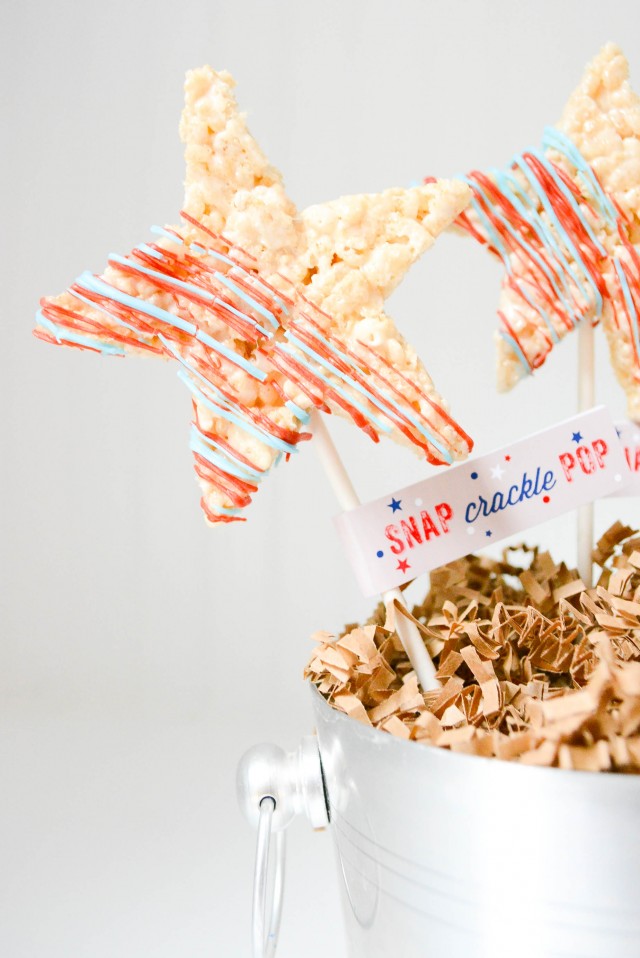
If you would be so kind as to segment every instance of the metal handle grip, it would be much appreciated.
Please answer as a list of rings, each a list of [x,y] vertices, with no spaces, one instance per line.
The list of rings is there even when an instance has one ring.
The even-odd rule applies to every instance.
[[[272,834],[272,825],[276,804],[272,797],[268,796],[260,801],[253,894],[252,933],[253,958],[273,958],[276,949],[282,911],[285,865],[285,831],[274,832],[275,845],[273,887],[270,904],[268,900],[270,853]]]
[[[281,917],[285,863],[285,830],[296,814],[304,813],[312,826],[317,829],[323,828],[330,822],[319,750],[315,737],[309,736],[302,739],[296,751],[288,754],[275,745],[264,744],[252,747],[242,758],[238,766],[237,787],[239,804],[249,822],[258,829],[253,896],[252,935],[253,958],[274,958]],[[274,841],[274,851],[270,856],[272,837]],[[273,889],[269,897],[269,886]]]

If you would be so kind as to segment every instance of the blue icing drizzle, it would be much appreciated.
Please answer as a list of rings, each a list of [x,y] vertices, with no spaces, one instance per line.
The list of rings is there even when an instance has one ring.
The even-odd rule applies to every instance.
[[[91,308],[108,316],[113,323],[133,332],[142,344],[149,345],[157,338],[182,366],[178,374],[196,398],[216,415],[239,427],[278,453],[276,463],[283,456],[298,452],[297,446],[283,441],[249,420],[248,412],[242,405],[227,397],[192,366],[165,336],[158,333],[146,336],[109,307],[109,303],[121,305],[183,331],[245,370],[253,378],[266,381],[268,374],[187,320],[145,299],[128,294],[89,272],[84,272],[77,280],[73,295]],[[191,244],[188,248],[231,267],[229,273],[213,272],[215,279],[262,316],[273,329],[266,328],[253,318],[204,288],[115,253],[110,256],[110,262],[134,270],[141,275],[169,284],[177,290],[196,295],[208,305],[217,305],[250,323],[265,336],[273,340],[273,331],[281,328],[277,316],[232,281],[233,275],[249,277],[255,289],[264,291],[283,313],[289,312],[285,303],[259,276],[223,254],[204,246]],[[368,405],[375,407],[387,418],[399,413],[451,463],[452,457],[444,447],[421,423],[383,390],[373,393],[297,338],[286,332],[297,353],[280,343],[277,347],[288,353],[360,411],[381,432],[389,433],[394,428],[375,414],[334,381],[338,378],[353,391],[360,393]],[[191,438],[192,447],[214,464],[237,478],[259,482],[265,473],[251,469],[194,427]],[[40,313],[38,322],[55,336],[58,342],[65,341],[88,346],[104,353],[125,356],[125,349],[61,329]],[[169,255],[143,242],[137,249],[159,263],[172,264]],[[361,369],[354,360],[324,337],[320,337],[327,349],[354,370]],[[301,423],[308,423],[310,413],[289,398],[283,404]],[[152,226],[150,232],[180,246],[186,246],[182,237],[158,226]],[[299,351],[310,356],[324,373],[299,355]],[[80,291],[98,294],[103,301],[95,302]],[[196,379],[205,384],[206,394],[196,384]],[[222,510],[230,515],[240,510]]]
[[[598,289],[588,273],[581,254],[556,215],[548,199],[546,194],[534,173],[521,157],[516,157],[514,162],[518,166],[538,197],[544,209],[555,228],[567,247],[573,255],[574,262],[583,266],[585,277],[592,288],[596,301],[598,313],[602,310],[602,299]],[[586,304],[591,301],[580,277],[571,267],[560,244],[556,239],[551,230],[546,230],[545,234],[549,240],[549,244],[554,250],[567,271],[573,276]],[[581,215],[577,204],[573,203],[576,212]]]
[[[191,243],[189,247],[197,252],[214,258],[229,265],[233,266],[237,265],[234,260],[219,252],[195,243]],[[185,245],[184,240],[179,236],[157,226],[151,226],[151,232],[179,245]]]
[[[554,343],[558,343],[560,339],[551,318],[546,310],[542,306],[535,303],[521,284],[518,287],[520,295],[534,311],[539,313],[544,320],[547,329]],[[553,280],[552,276],[538,254],[529,248],[530,255],[535,259],[548,277],[559,298],[564,302],[564,297],[561,290],[559,290]],[[511,273],[511,263],[506,255],[502,257],[508,272]],[[522,362],[525,356],[517,343],[515,351]],[[523,364],[529,373],[532,371],[531,364],[524,360]],[[515,342],[514,338],[505,333],[504,337],[510,342]],[[523,242],[524,247],[529,247],[529,243]]]
[[[254,378],[262,382],[267,378],[267,373],[262,370],[254,364],[246,360],[237,353],[229,349],[225,346],[214,339],[202,330],[198,330],[196,334],[196,339],[215,351],[219,352],[231,361],[242,367],[248,373]]]
[[[365,399],[378,408],[386,415],[387,411],[382,403],[373,396],[363,387],[341,372],[314,350],[308,346],[288,330],[284,336],[300,350],[315,359],[324,369],[340,379],[362,395]],[[342,393],[347,398],[379,428],[383,431],[390,432],[392,427],[384,423],[358,403],[353,397],[349,397]],[[339,389],[336,383],[332,383],[333,388]]]
[[[110,261],[127,265],[142,273],[159,278],[183,290],[197,294],[200,298],[205,299],[208,303],[221,305],[239,317],[249,322],[256,328],[268,336],[273,336],[272,332],[264,328],[251,316],[242,312],[229,303],[224,302],[208,291],[198,286],[178,280],[164,273],[153,271],[126,258],[111,254]],[[160,252],[154,250],[145,244],[141,244],[138,248],[160,260],[165,259]]]
[[[567,311],[570,311],[569,303],[564,299],[563,291],[558,285],[554,274],[541,257],[525,239],[518,234],[501,211],[495,208],[494,213],[501,221],[504,227],[510,234],[527,252],[543,272],[551,284],[556,294],[561,300]],[[493,228],[475,197],[471,200],[475,210],[491,240],[492,245],[496,248],[508,273],[512,274],[512,268],[509,252],[499,235]],[[525,208],[515,193],[511,192],[508,184],[510,179],[505,176],[503,190],[505,195],[524,218],[531,219],[529,210]],[[481,195],[488,206],[492,205],[482,187],[470,178],[464,180],[476,191]],[[534,222],[530,223],[540,239],[544,242]],[[555,329],[550,325],[550,330],[555,336]],[[497,178],[504,178],[498,171]]]
[[[619,260],[615,257],[614,264],[619,281],[622,289],[625,302],[628,311],[631,324],[631,329],[636,349],[638,355],[640,355],[640,342],[638,328],[638,316],[626,275]]]
[[[236,465],[237,460],[232,460],[225,454],[221,454],[212,449],[212,445],[219,449],[216,443],[202,434],[195,424],[192,424],[190,443],[190,448],[201,455],[210,462],[220,468],[225,472],[241,480],[259,483],[263,477],[264,473],[258,473],[242,465]]]
[[[66,342],[89,347],[107,355],[125,356],[124,350],[116,345],[105,343],[90,337],[61,328],[45,317],[41,310],[36,313],[37,320],[40,325],[51,332],[55,337],[58,343]]]
[[[548,164],[545,157],[537,151],[530,151],[540,162],[544,163],[556,186],[568,202],[573,208],[579,214],[579,208],[573,196],[557,173],[552,164]],[[581,221],[589,236],[601,256],[606,256],[606,251],[595,234],[586,217],[581,216]]]
[[[481,186],[469,177],[462,176],[459,178],[463,180],[473,189],[473,194],[471,204],[486,233],[490,243],[499,253],[503,259],[505,267],[510,273],[511,267],[507,255],[507,251],[501,238],[492,225],[475,196],[476,193],[480,194],[488,205],[491,205],[488,199],[487,199]],[[497,210],[495,214],[504,219],[500,213]]]
[[[279,308],[285,315],[289,315],[289,310],[285,302],[268,286],[260,278],[257,274],[249,273],[237,264],[234,264],[233,270],[229,272],[232,273],[239,270],[246,275],[250,276],[253,282],[261,288],[266,295],[272,298]]]
[[[383,432],[388,434],[392,431],[392,427],[388,424],[381,421],[378,417],[374,415],[356,399],[345,391],[340,385],[332,381],[304,358],[298,355],[294,349],[284,344],[278,344],[281,350],[294,358],[324,382],[337,392],[364,415],[367,419]],[[295,337],[291,337],[295,344],[296,348],[308,353],[315,357],[314,351],[302,346],[299,342],[295,342]],[[344,380],[346,378],[340,374],[329,365],[323,362],[323,368],[327,369]]]
[[[305,424],[309,422],[310,418],[310,414],[305,410],[291,400],[287,400],[284,405],[291,410],[296,417],[300,421]]]
[[[367,401],[388,415],[390,407],[400,413],[404,412],[396,402],[385,394],[382,402],[367,390],[342,373],[313,350],[295,338],[297,347],[312,357],[325,369],[363,395]],[[274,315],[223,274],[216,272],[214,277],[268,320],[276,329],[279,325]],[[392,427],[382,421],[341,389],[337,384],[331,382],[305,361],[304,364],[328,384],[332,385],[342,396],[352,402],[380,431],[388,433],[392,431]],[[452,461],[445,447],[414,417],[407,413],[407,417],[418,431],[426,438],[446,457]],[[215,300],[224,307],[231,310],[240,317],[253,322],[256,327],[266,335],[273,336],[270,332],[262,327],[250,317],[235,309],[231,304]],[[301,422],[307,422],[310,417],[300,406],[288,400],[285,404]],[[325,338],[321,337],[330,351],[341,358],[352,368],[357,368],[351,358],[335,347]],[[206,248],[193,244],[193,249],[208,255],[212,255],[227,262],[231,260]],[[155,226],[152,232],[182,244],[182,240]],[[195,336],[209,346],[213,341],[205,333],[199,332]],[[143,268],[140,270],[153,276],[153,271]],[[187,284],[180,284],[181,288],[194,289]],[[235,263],[234,268],[247,273]],[[278,300],[281,307],[286,309],[282,301]],[[265,286],[261,287],[270,293],[274,294]]]
[[[216,297],[200,287],[181,281],[144,267],[122,257],[112,254],[110,258],[113,262],[125,264],[147,275],[158,278],[170,283],[180,289],[194,293],[210,302],[216,301]],[[222,273],[217,271],[212,275],[224,286],[249,305],[253,309],[270,322],[274,329],[280,325],[275,316]],[[200,247],[194,247],[218,258],[238,268],[229,258]],[[263,329],[251,317],[237,311],[238,315],[253,322],[258,328]],[[242,270],[245,275],[249,275],[246,271]]]
[[[527,222],[542,244],[552,254],[554,265],[552,269],[520,234],[511,225],[506,215],[490,201],[481,185],[471,177],[462,177],[474,192],[472,206],[489,242],[501,258],[508,273],[513,274],[509,251],[485,214],[479,201],[479,196],[518,244],[540,268],[566,313],[574,323],[583,319],[575,314],[591,307],[598,319],[602,315],[603,301],[599,288],[592,277],[584,255],[567,231],[553,209],[541,181],[521,153],[514,156],[508,169],[490,171],[503,195]],[[575,169],[575,177],[580,181],[582,192],[602,218],[609,229],[617,229],[618,215],[614,205],[600,185],[591,167],[571,140],[558,130],[548,127],[544,132],[541,148],[555,150],[563,155]],[[598,253],[604,257],[607,252],[581,209],[578,201],[543,152],[532,149],[528,151],[544,169],[580,221]],[[555,343],[560,339],[551,317],[543,307],[536,304],[522,283],[518,283],[518,291],[523,300],[540,315]],[[503,329],[498,333],[509,345],[526,371],[530,373],[533,369],[516,340]],[[517,179],[514,168],[525,178],[531,193]],[[538,210],[539,204],[545,213],[543,217]]]
[[[281,298],[276,295],[262,282],[258,276],[250,273],[232,259],[216,251],[194,243],[190,248],[199,253],[216,259],[229,265],[242,275],[250,277],[266,294],[271,296],[286,315],[289,311]],[[279,324],[272,313],[257,303],[229,280],[224,278],[224,274],[216,272],[214,276],[236,295],[241,298],[270,322],[273,328],[278,328]],[[225,303],[212,297],[214,301],[220,303],[240,317],[250,322],[264,334],[271,336],[272,332],[263,328],[253,317],[234,308],[231,304]],[[185,245],[181,237],[176,236],[157,226],[152,226],[152,232],[180,245]],[[152,249],[146,244],[141,244],[138,248],[159,259],[163,259],[161,253]],[[206,293],[198,287],[190,287],[175,280],[175,285],[181,285],[209,298],[210,294]],[[129,260],[120,260],[134,266]],[[157,274],[164,279],[166,274]],[[118,262],[116,255],[111,258]]]
[[[592,169],[572,141],[560,131],[552,127],[547,127],[544,132],[543,143],[544,148],[549,147],[565,154],[570,161],[580,173],[584,183],[589,185],[591,197],[599,208],[600,212],[612,228],[616,227],[618,214],[613,204],[599,183]]]
[[[542,316],[549,331],[553,342],[556,344],[561,341],[559,335],[557,332],[550,316],[544,308],[535,304],[529,295],[524,289],[520,288],[520,294],[522,297],[533,310],[538,312]]]
[[[201,254],[215,259],[228,265],[232,266],[236,265],[234,260],[219,252],[207,247],[204,247],[199,244],[191,244],[191,249]]]
[[[215,302],[240,318],[250,322],[258,330],[263,333],[269,338],[273,338],[273,331],[265,328],[249,315],[244,313],[233,306],[232,304],[216,298]]]
[[[182,290],[194,293],[201,298],[206,300],[209,304],[218,304],[223,306],[239,317],[249,322],[266,335],[272,336],[272,332],[265,329],[251,316],[242,312],[229,303],[224,302],[208,291],[198,286],[178,280],[164,273],[153,271],[123,257],[113,254],[109,257],[111,261],[129,266],[144,274],[161,279]],[[150,253],[159,259],[163,259],[162,255],[144,244],[137,248]],[[216,273],[215,278],[219,279],[222,274]],[[230,284],[224,284],[228,288]],[[234,290],[238,287],[233,286]]]
[[[531,365],[525,356],[518,342],[508,333],[504,330],[500,329],[498,331],[498,335],[507,342],[514,352],[527,373],[531,373],[533,371]]]
[[[102,304],[97,303],[75,291],[72,295],[86,304],[93,309],[103,313],[111,318],[115,322],[133,332],[142,343],[150,344],[150,340],[142,335],[134,326],[128,323],[116,314],[111,312],[107,307]]]
[[[521,189],[520,185],[513,176],[497,173],[498,182],[503,183],[502,188],[506,197],[522,217],[527,220],[543,245],[548,245],[546,226],[540,218],[527,193]],[[503,215],[497,213],[510,233],[526,250],[536,263],[540,267],[551,284],[567,313],[572,314],[573,310],[565,296],[572,296],[570,285],[561,269],[559,274],[548,266],[537,252],[523,237],[519,237],[517,232]],[[508,271],[511,272],[511,265],[508,259]]]
[[[290,453],[297,453],[297,447],[286,442],[255,426],[244,417],[241,407],[229,404],[227,400],[222,397],[216,403],[208,397],[197,387],[191,378],[194,376],[201,380],[209,390],[217,392],[216,387],[210,383],[172,350],[179,361],[191,375],[182,370],[178,370],[178,377],[183,381],[198,400],[218,417],[226,419],[266,445],[281,452]],[[166,345],[171,349],[170,343]],[[236,409],[237,413],[232,410]]]
[[[139,245],[138,249],[142,251],[148,255],[156,259],[161,260],[166,260],[166,256],[165,258],[160,251],[155,250],[147,244],[143,243]],[[112,256],[113,259],[113,253]]]
[[[235,456],[233,454],[230,449],[223,448],[216,440],[209,437],[205,437],[198,431],[203,440],[210,446],[215,447],[223,457],[227,459],[239,470],[244,471],[244,476],[239,476],[239,478],[244,478],[259,483],[264,476],[268,473],[269,469],[260,471],[252,469]]]
[[[261,287],[267,294],[271,296],[285,314],[288,314],[288,309],[283,300],[261,281],[260,277],[255,274],[251,273],[234,260],[215,250],[196,243],[191,243],[190,248],[199,253],[216,259],[230,266],[244,275],[251,277],[255,283]],[[184,240],[180,237],[169,232],[157,226],[152,226],[150,231],[155,234],[163,237],[177,244],[185,246]]]
[[[266,378],[267,374],[235,352],[197,328],[194,324],[190,323],[171,313],[143,300],[125,294],[88,273],[84,273],[77,282],[83,288],[91,290],[169,324],[189,333],[209,347],[242,368],[255,379],[263,382]],[[117,263],[124,263],[149,276],[163,278],[180,288],[198,291],[196,287],[167,277],[163,274],[132,263],[124,258],[114,255],[110,259]],[[206,297],[212,301],[216,298],[206,292]]]
[[[236,295],[243,300],[271,323],[274,328],[278,328],[280,324],[272,313],[248,295],[243,290],[230,280],[223,273],[215,272],[215,277]]]
[[[196,294],[199,298],[204,299],[209,303],[213,302],[215,298],[213,294],[205,290],[190,283],[184,282],[166,274],[143,266],[131,260],[117,254],[110,254],[109,261],[120,265],[124,265],[147,276],[153,277],[176,287],[177,289]]]
[[[554,289],[562,300],[564,308],[571,314],[573,310],[564,295],[571,297],[572,293],[570,283],[565,274],[573,275],[572,270],[557,244],[555,236],[539,214],[535,200],[538,196],[535,184],[537,180],[531,185],[535,195],[533,201],[530,196],[521,186],[511,172],[504,174],[496,170],[495,174],[498,185],[505,195],[522,217],[526,219],[544,246],[553,248],[557,258],[560,258],[564,269],[558,272],[550,270],[551,276],[557,280],[553,282]],[[508,225],[512,235],[517,236],[517,231]],[[528,251],[532,248],[520,238]],[[557,282],[561,284],[562,288],[558,289]]]
[[[478,202],[474,196],[472,203],[474,209],[492,244],[500,256],[508,274],[512,274],[512,268],[509,252],[499,235],[493,228]],[[526,240],[517,233],[500,210],[496,208],[493,214],[499,217],[503,225],[514,238],[523,246],[544,272],[551,283],[556,293],[569,310],[551,272]],[[503,174],[499,171],[492,171],[506,197],[510,200],[521,215],[530,221],[529,212],[507,186],[508,174]],[[498,334],[511,348],[527,374],[532,374],[532,365],[527,359],[517,341],[505,330],[499,329]],[[462,177],[472,190],[480,194],[488,206],[492,205],[481,186],[476,181],[469,177]],[[550,331],[557,341],[557,334],[545,310],[543,315],[546,324]]]
[[[241,508],[228,508],[223,506],[219,504],[212,504],[207,501],[207,509],[215,514],[222,515],[231,516],[238,515],[242,511]]]
[[[184,242],[181,237],[163,228],[153,224],[150,228],[150,232],[151,232],[155,235],[161,236],[175,243],[180,245],[184,245]]]
[[[301,343],[293,334],[288,331],[284,335],[298,347],[314,357],[326,368],[363,394],[370,402],[382,411],[385,415],[389,415],[389,409],[393,410],[410,421],[417,431],[439,451],[448,462],[452,462],[453,458],[444,445],[406,408],[401,407],[395,399],[382,390],[382,402],[365,389],[338,371],[313,350]],[[324,336],[316,332],[315,334],[329,350],[355,369],[358,368],[356,362],[347,354],[335,346]],[[347,395],[343,391],[341,395]],[[347,397],[352,401],[351,397]]]
[[[84,272],[76,282],[80,287],[99,294],[175,327],[192,335],[196,334],[196,328],[194,324],[190,323],[171,313],[145,301],[124,293],[88,272]]]

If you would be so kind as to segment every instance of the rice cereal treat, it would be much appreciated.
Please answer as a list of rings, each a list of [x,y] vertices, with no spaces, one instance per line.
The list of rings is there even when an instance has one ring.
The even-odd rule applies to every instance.
[[[194,403],[190,443],[208,522],[239,522],[262,478],[282,456],[288,458],[309,435],[305,428],[312,408],[342,414],[377,441],[381,433],[412,447],[430,463],[441,464],[464,458],[472,446],[468,436],[449,415],[424,366],[384,310],[384,301],[411,265],[457,217],[471,197],[470,188],[462,182],[442,181],[411,189],[391,189],[379,194],[345,197],[298,212],[286,194],[280,173],[271,166],[250,133],[233,97],[233,77],[206,67],[188,73],[180,132],[185,143],[186,173],[184,209],[179,224],[153,229],[153,241],[141,244],[126,256],[112,255],[102,275],[82,274],[63,294],[42,300],[36,333],[43,340],[112,355],[143,353],[175,360]]]
[[[602,319],[617,377],[626,392],[630,418],[640,419],[640,343],[638,323],[640,304],[640,260],[634,244],[640,241],[640,100],[630,87],[628,63],[617,46],[608,43],[588,67],[578,87],[570,98],[558,126],[545,129],[541,147],[517,154],[506,169],[470,173],[467,179],[474,193],[471,209],[460,216],[456,224],[482,243],[505,264],[506,273],[502,283],[498,313],[499,326],[496,334],[498,388],[506,391],[542,364],[556,344],[581,323],[596,324]]]

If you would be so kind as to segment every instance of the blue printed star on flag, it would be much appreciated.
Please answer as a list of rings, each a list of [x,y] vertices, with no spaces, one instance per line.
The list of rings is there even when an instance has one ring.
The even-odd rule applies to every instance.
[[[579,432],[574,432],[572,435],[572,441],[573,441],[577,444],[579,444],[583,439],[583,435]]]
[[[397,500],[392,497],[391,503],[387,504],[389,508],[391,508],[393,513],[399,510],[402,511],[401,500]]]

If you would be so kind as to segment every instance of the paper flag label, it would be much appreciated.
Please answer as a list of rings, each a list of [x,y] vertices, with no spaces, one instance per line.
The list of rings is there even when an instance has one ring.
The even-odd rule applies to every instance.
[[[342,542],[365,595],[379,594],[454,559],[609,494],[632,481],[625,454],[607,408],[599,407],[489,454],[464,463],[343,514],[335,520]]]
[[[615,490],[611,495],[616,496],[640,496],[640,425],[628,420],[616,422],[616,430],[623,449],[626,461],[631,474],[630,481],[624,483],[623,487]]]

